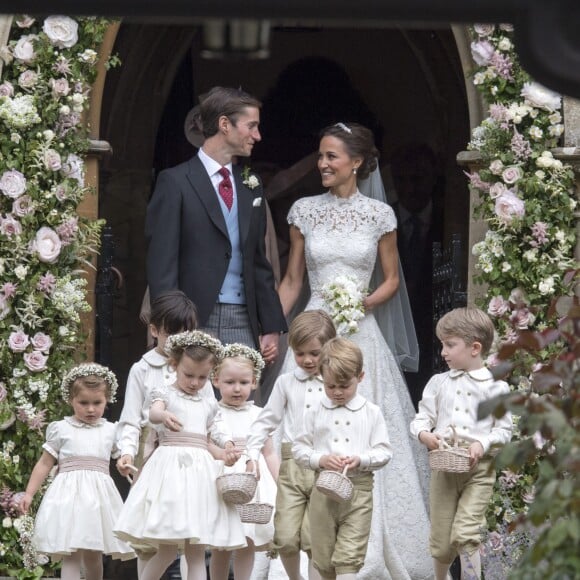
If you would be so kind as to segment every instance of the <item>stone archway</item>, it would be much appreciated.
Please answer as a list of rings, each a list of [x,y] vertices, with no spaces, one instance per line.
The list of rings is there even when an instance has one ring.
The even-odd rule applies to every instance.
[[[123,380],[131,363],[140,357],[145,347],[145,331],[138,319],[145,278],[143,226],[146,206],[153,186],[154,171],[181,161],[183,155],[191,155],[182,133],[182,120],[197,96],[215,84],[241,85],[263,99],[267,96],[282,68],[310,54],[329,56],[341,64],[372,110],[377,111],[385,136],[380,146],[386,159],[398,143],[425,137],[441,152],[443,172],[463,207],[453,204],[446,219],[451,232],[464,221],[469,210],[467,187],[454,159],[469,138],[469,127],[479,122],[469,117],[477,110],[477,95],[469,94],[465,67],[469,64],[467,36],[461,29],[434,31],[387,29],[365,30],[362,50],[360,32],[353,29],[318,26],[309,28],[280,27],[272,31],[271,59],[267,61],[205,61],[200,58],[202,37],[200,27],[123,24],[115,32],[114,52],[120,55],[123,66],[108,72],[102,95],[93,99],[92,106],[101,121],[93,137],[105,139],[112,145],[113,155],[103,158],[100,169],[99,213],[113,228],[116,244],[116,265],[124,274],[124,285],[116,299],[114,339],[115,369]],[[265,144],[272,134],[263,116]],[[412,91],[419,92],[421,98],[408,96]]]

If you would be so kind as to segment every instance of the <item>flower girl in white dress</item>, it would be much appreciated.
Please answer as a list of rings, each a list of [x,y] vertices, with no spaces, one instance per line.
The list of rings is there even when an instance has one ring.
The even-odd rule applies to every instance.
[[[122,499],[109,473],[110,457],[118,454],[115,445],[116,426],[102,418],[107,402],[113,402],[118,385],[116,377],[108,368],[94,363],[85,363],[72,368],[63,379],[61,388],[64,400],[71,404],[74,415],[48,425],[42,456],[34,467],[20,505],[22,512],[28,512],[35,494],[41,487],[54,465],[58,464],[57,474],[45,493],[36,516],[33,542],[37,551],[51,556],[54,561],[62,560],[61,579],[78,580],[81,576],[81,565],[84,565],[86,580],[100,580],[103,576],[102,555],[108,554],[117,559],[128,559],[136,557],[130,547],[115,537],[113,532],[116,516],[122,508]]]
[[[201,331],[187,331],[169,337],[166,343],[171,365],[176,369],[175,385],[152,391],[149,418],[159,432],[159,446],[144,465],[137,480],[131,489],[115,527],[115,534],[124,540],[151,544],[157,551],[143,568],[140,580],[158,580],[175,558],[178,550],[183,551],[187,562],[187,580],[206,580],[205,548],[231,550],[246,547],[245,533],[238,514],[234,507],[225,503],[218,494],[216,480],[221,471],[221,464],[213,459],[208,450],[208,435],[219,445],[226,448],[228,459],[233,463],[240,455],[234,451],[234,443],[223,422],[216,399],[200,397],[200,393],[221,353],[222,347],[218,340]]]
[[[262,409],[248,399],[259,382],[264,363],[261,355],[255,350],[243,344],[233,343],[224,347],[222,357],[213,371],[212,382],[221,394],[219,405],[224,420],[232,433],[237,450],[245,451],[246,441],[252,424]],[[249,546],[233,552],[233,568],[235,580],[249,580],[252,576],[255,551],[265,551],[270,549],[274,533],[273,514],[267,524],[244,523],[244,532]],[[259,457],[260,477],[256,494],[252,502],[267,503],[275,506],[276,484],[280,462],[271,439],[268,438]],[[210,573],[212,580],[227,580],[229,571],[230,553],[222,550],[212,550]],[[243,454],[234,466],[225,468],[226,473],[246,472],[247,455]]]

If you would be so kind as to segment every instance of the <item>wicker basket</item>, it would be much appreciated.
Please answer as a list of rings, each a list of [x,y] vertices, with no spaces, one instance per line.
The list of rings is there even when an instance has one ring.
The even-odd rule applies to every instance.
[[[437,471],[463,473],[470,471],[470,459],[468,450],[458,446],[458,438],[455,428],[451,425],[452,435],[452,442],[453,446],[451,446],[442,439],[439,442],[439,449],[428,452],[430,469]]]
[[[255,493],[257,485],[257,479],[255,473],[230,473],[219,476],[216,480],[218,490],[226,503],[238,505],[245,504],[251,501]]]
[[[321,492],[337,502],[346,502],[351,500],[353,493],[353,485],[349,478],[346,475],[349,466],[346,466],[342,473],[335,471],[327,470],[321,471],[316,482],[316,488]]]
[[[243,523],[266,524],[270,522],[274,508],[273,504],[256,502],[254,503],[248,503],[241,505],[236,505],[237,510]]]

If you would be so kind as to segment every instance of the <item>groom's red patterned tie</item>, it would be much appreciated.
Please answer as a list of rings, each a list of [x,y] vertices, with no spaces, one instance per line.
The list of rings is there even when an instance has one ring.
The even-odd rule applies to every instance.
[[[227,207],[229,211],[232,207],[233,201],[233,189],[229,171],[226,167],[222,167],[219,171],[223,178],[219,184],[218,189],[219,193]]]

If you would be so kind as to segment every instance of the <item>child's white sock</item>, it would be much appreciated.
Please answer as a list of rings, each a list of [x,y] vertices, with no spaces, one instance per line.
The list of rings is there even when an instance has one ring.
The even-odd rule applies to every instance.
[[[464,549],[460,550],[459,553],[461,564],[461,576],[462,580],[480,580],[481,576],[481,560],[479,546],[477,546],[474,551],[470,552]]]

